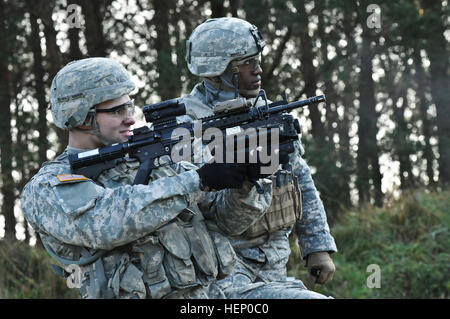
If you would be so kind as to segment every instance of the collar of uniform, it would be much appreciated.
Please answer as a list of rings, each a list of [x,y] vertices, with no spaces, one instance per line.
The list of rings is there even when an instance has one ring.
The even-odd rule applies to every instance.
[[[65,150],[68,154],[74,154],[87,151],[91,150],[89,149],[81,149],[68,146],[67,146]]]
[[[233,92],[234,94],[234,88],[231,88],[227,86],[223,85],[224,84],[220,81],[221,82],[217,82],[213,79],[209,78],[204,78],[204,81],[206,81],[218,90],[221,91]]]

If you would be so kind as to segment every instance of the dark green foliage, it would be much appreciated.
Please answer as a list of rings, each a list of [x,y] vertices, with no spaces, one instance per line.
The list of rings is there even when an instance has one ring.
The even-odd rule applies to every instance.
[[[450,260],[450,231],[450,192],[434,193],[423,191],[414,191],[406,194],[400,199],[388,204],[381,208],[366,206],[357,211],[350,210],[345,212],[331,230],[337,243],[339,251],[332,256],[337,269],[333,281],[324,287],[316,286],[318,292],[338,298],[450,298],[450,272],[448,267]],[[298,252],[292,239],[293,254],[289,262],[290,275],[305,279],[306,273],[298,260]],[[371,263],[379,265],[381,272],[381,288],[367,288],[367,278],[372,274],[366,270]]]
[[[0,240],[0,274],[0,299],[23,298],[58,299],[78,298],[78,292],[67,288],[66,281],[62,278],[55,275],[50,267],[51,263],[55,263],[44,250],[29,246],[28,244],[18,241],[11,242],[4,240]]]
[[[304,156],[308,164],[315,169],[313,176],[316,187],[320,193],[321,198],[327,211],[328,223],[333,224],[339,216],[346,208],[351,206],[350,194],[347,180],[352,168],[352,163],[342,163],[338,153],[333,143],[326,143],[320,142],[314,139],[305,137],[302,141],[307,151]],[[329,183],[332,179],[333,183]]]

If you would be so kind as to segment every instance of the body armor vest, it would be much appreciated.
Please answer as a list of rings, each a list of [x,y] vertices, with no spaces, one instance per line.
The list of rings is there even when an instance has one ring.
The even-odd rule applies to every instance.
[[[297,177],[291,173],[285,170],[280,170],[268,178],[272,179],[273,185],[273,193],[271,206],[269,208],[262,218],[246,230],[243,237],[254,238],[264,234],[271,233],[286,228],[296,222],[294,221],[301,219],[302,210],[301,193],[298,182]]]
[[[62,245],[73,259],[90,260],[80,265],[83,274],[81,280],[80,295],[85,298],[181,298],[187,294],[195,298],[205,297],[200,288],[216,279],[220,279],[231,273],[235,262],[235,254],[228,239],[220,233],[207,228],[202,214],[198,207],[194,206],[183,210],[174,220],[159,228],[155,232],[128,244],[109,251],[104,251],[96,258],[88,253],[87,249],[59,243],[52,244],[53,248],[47,246],[50,253],[54,250],[61,251]],[[113,188],[124,185],[131,184],[134,179],[139,163],[135,161],[128,161],[104,172],[98,177],[97,182],[105,187]],[[172,176],[176,174],[175,170],[168,165],[154,170],[151,175],[151,180],[166,176]],[[63,275],[71,275],[67,271],[70,264],[63,259],[56,257],[66,271]],[[81,256],[80,249],[84,252]]]

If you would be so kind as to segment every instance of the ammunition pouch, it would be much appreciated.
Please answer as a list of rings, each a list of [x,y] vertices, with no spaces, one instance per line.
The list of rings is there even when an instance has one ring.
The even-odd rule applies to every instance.
[[[186,208],[177,218],[157,230],[154,234],[146,236],[130,244],[109,251],[87,264],[83,264],[79,268],[82,273],[80,292],[81,298],[170,298],[177,295],[182,296],[182,292],[190,289],[208,284],[217,278],[222,278],[231,273],[235,262],[235,253],[230,243],[226,237],[218,232],[206,228],[202,215]],[[62,276],[66,278],[71,274],[66,269],[70,270],[70,261],[66,261],[62,268],[54,265],[53,268]],[[85,248],[81,248],[81,258],[87,259],[93,256]],[[80,247],[72,246],[70,250],[80,252]],[[60,262],[66,260],[59,258]]]
[[[207,229],[203,220],[203,215],[186,208],[175,220],[158,229],[153,236],[147,236],[145,241],[135,243],[132,247],[133,255],[139,262],[138,268],[143,271],[143,278],[151,298],[168,298],[179,291],[187,290],[194,287],[208,284],[218,277],[223,277],[231,273],[235,262],[235,254],[227,238],[216,232]]]
[[[170,298],[196,295],[195,291],[200,289],[217,278],[221,278],[231,273],[235,262],[235,253],[228,239],[220,233],[207,228],[201,212],[195,205],[192,209],[184,209],[177,217],[158,229],[153,233],[120,247],[98,254],[90,255],[87,249],[61,243],[56,240],[55,245],[64,256],[69,256],[73,261],[60,258],[54,254],[54,258],[65,265],[76,264],[79,258],[89,261],[81,266],[82,274],[80,293],[82,298]],[[98,179],[101,185],[112,188],[131,183],[135,176],[136,168],[140,165],[136,161],[128,160],[102,173]],[[153,171],[154,175],[171,176],[176,174],[168,165],[165,170]],[[53,267],[61,275],[66,277],[70,276],[70,267]]]
[[[301,193],[297,177],[291,173],[285,170],[279,170],[277,173],[270,177],[273,183],[273,193],[271,205],[267,211],[256,223],[251,226],[244,232],[243,236],[249,239],[257,237],[265,234],[274,232],[288,227],[301,218],[302,210]]]

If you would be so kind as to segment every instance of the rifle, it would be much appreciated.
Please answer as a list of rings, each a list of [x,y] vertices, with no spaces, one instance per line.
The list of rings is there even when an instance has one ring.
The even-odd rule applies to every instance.
[[[171,155],[174,148],[181,140],[173,137],[173,132],[177,129],[183,129],[190,134],[190,141],[194,141],[195,122],[177,123],[177,116],[186,115],[186,106],[177,99],[172,99],[154,104],[144,106],[143,111],[146,121],[152,123],[151,127],[144,126],[133,130],[133,134],[129,137],[127,142],[114,144],[109,146],[69,155],[69,161],[73,173],[82,175],[95,180],[103,170],[115,167],[119,163],[125,161],[124,157],[136,158],[141,163],[133,184],[147,184],[151,170],[161,165],[158,159],[165,155]],[[259,142],[262,137],[267,138],[275,128],[279,130],[279,143],[277,147],[281,150],[285,150],[289,153],[293,152],[293,142],[298,139],[300,132],[300,123],[286,112],[308,105],[325,101],[325,95],[316,96],[296,102],[288,103],[285,95],[283,93],[283,100],[269,104],[262,89],[253,102],[244,98],[240,98],[216,104],[214,115],[200,119],[202,134],[208,129],[215,128],[225,133],[225,138],[231,135],[236,143],[240,138],[246,141],[244,149],[238,150],[247,154],[247,162],[249,153],[248,144],[249,136],[233,135],[237,128],[241,131],[254,128]],[[265,103],[261,106],[256,106],[259,97],[263,97]],[[259,193],[262,189],[260,185],[256,185]]]

